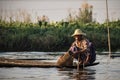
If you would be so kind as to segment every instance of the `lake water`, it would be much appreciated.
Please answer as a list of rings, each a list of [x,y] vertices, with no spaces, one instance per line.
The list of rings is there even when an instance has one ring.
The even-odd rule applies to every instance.
[[[108,55],[97,55],[97,59],[96,62],[100,62],[100,64],[98,65],[89,67],[85,67],[85,68],[80,70],[79,73],[76,69],[64,68],[32,68],[28,68],[14,67],[8,68],[4,67],[0,68],[0,80],[120,80],[120,75],[119,77],[120,71],[120,57],[116,57],[112,59],[110,59],[109,60]],[[43,60],[46,61],[50,61],[55,62],[60,55],[64,53],[65,52],[1,52],[0,55],[0,57],[4,57],[14,59],[46,59],[50,59],[48,60]]]

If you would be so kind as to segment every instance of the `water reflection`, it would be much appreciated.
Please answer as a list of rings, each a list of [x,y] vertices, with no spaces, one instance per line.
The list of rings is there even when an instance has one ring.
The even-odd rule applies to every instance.
[[[65,68],[60,68],[59,70],[58,68],[59,74],[59,76],[69,76],[69,78],[67,79],[74,80],[95,80],[95,78],[96,70],[88,69],[80,69],[78,72],[77,69]]]
[[[100,62],[100,64],[95,66],[87,67],[84,68],[84,70],[82,69],[81,68],[79,72],[77,72],[77,69],[67,68],[23,68],[19,67],[7,68],[0,68],[0,80],[120,80],[120,57],[115,57],[114,59],[110,59],[108,62],[108,55],[97,55],[97,62]],[[42,52],[36,52],[38,53],[31,52],[25,53],[27,52],[9,52],[7,53],[0,53],[0,57],[3,57],[15,59],[24,59],[22,58],[29,59],[27,58],[36,59],[42,59],[40,58],[49,59],[55,59],[53,60],[46,60],[44,61],[56,62],[56,60],[59,56],[58,55],[54,56],[52,55],[57,53],[52,53],[50,54]],[[61,54],[63,53],[58,53]]]

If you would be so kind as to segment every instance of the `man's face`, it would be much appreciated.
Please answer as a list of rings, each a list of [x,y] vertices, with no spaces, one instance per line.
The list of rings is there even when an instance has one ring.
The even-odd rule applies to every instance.
[[[82,40],[82,35],[76,35],[74,36],[75,40],[79,41]]]

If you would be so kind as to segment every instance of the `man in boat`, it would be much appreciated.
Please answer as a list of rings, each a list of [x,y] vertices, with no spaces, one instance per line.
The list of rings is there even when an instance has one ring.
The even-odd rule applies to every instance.
[[[77,59],[78,60],[80,64],[90,64],[94,62],[96,58],[96,56],[94,48],[91,42],[89,42],[88,38],[87,40],[85,36],[87,35],[80,30],[81,29],[76,29],[73,35],[71,36],[75,38],[75,40],[72,44],[69,50],[65,54],[60,57],[59,58],[57,62],[58,65],[61,66],[72,66],[73,64],[73,58]]]
[[[90,42],[89,41],[86,37],[86,33],[83,33],[80,29],[76,29],[72,36],[73,38],[74,36],[75,40],[72,44],[69,50],[69,54],[73,56],[74,58],[78,60],[80,64],[90,64],[94,62],[96,57],[95,51],[92,43]]]

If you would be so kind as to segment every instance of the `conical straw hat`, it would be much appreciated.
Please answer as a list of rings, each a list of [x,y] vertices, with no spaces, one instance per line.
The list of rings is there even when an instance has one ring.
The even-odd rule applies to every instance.
[[[86,33],[83,33],[80,29],[76,29],[72,35],[72,36],[81,35],[86,36]]]

